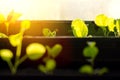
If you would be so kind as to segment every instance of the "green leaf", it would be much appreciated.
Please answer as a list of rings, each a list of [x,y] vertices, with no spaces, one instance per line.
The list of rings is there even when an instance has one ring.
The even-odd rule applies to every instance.
[[[77,19],[73,20],[71,25],[73,32],[74,36],[79,37],[87,37],[88,33],[88,28],[84,21],[83,21],[80,19]]]
[[[100,75],[100,76],[108,72],[108,68],[104,67],[103,68],[98,70],[98,75]]]
[[[56,35],[56,30],[52,32],[49,28],[44,28],[42,32],[44,36],[53,37],[57,36]]]
[[[120,19],[117,19],[116,22],[116,27],[118,35],[120,36]]]
[[[42,71],[43,73],[47,73],[46,67],[45,66],[40,64],[38,67],[38,70]]]
[[[40,58],[45,54],[46,50],[46,49],[42,44],[38,43],[32,43],[28,45],[26,49],[26,53],[27,53],[29,59],[34,60],[36,60]]]
[[[46,48],[48,52],[48,54],[54,58],[59,55],[59,54],[62,50],[62,45],[60,44],[56,44],[51,48],[48,46],[46,46]]]
[[[91,65],[83,65],[79,70],[80,73],[85,74],[91,74],[89,75],[93,74],[94,70]]]
[[[94,22],[95,20],[95,24],[100,27],[104,27],[108,26],[108,17],[104,14],[100,14],[96,16]]]
[[[50,36],[51,32],[50,29],[46,28],[44,28],[42,32],[44,36]]]
[[[95,46],[96,44],[97,43],[93,41],[89,41],[87,42],[88,46],[83,49],[83,54],[86,58],[87,57],[93,58],[90,60],[94,60],[94,59],[97,55],[99,51],[97,47]]]
[[[11,45],[14,47],[19,46],[17,45],[21,44],[23,36],[22,33],[17,33],[19,34],[11,35],[9,36],[9,40]]]
[[[98,48],[96,47],[89,47],[89,46],[85,48],[84,47],[83,54],[85,57],[95,58],[97,56],[98,52]]]
[[[50,58],[46,60],[45,65],[45,66],[40,64],[38,67],[39,70],[45,73],[48,73],[52,71],[56,68],[56,61],[54,59],[50,59]]]
[[[115,24],[114,25],[115,21],[114,18],[108,18],[108,29],[110,32],[114,32]]]
[[[2,59],[3,60],[8,62],[13,58],[13,54],[11,50],[7,49],[4,49],[0,50],[0,55]]]
[[[51,32],[50,36],[53,37],[57,36],[56,35],[56,31],[52,31],[54,32]]]
[[[46,67],[47,71],[53,71],[56,67],[56,61],[53,59],[48,59],[46,62]]]

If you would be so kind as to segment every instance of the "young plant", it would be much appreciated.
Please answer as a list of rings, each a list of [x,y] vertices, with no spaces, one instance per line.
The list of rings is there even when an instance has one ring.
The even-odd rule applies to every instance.
[[[102,29],[105,37],[109,36],[109,33],[112,32],[116,35],[116,33],[114,29],[115,29],[115,22],[114,18],[110,18],[108,17],[104,14],[100,14],[95,17],[95,21],[94,21],[96,25]]]
[[[94,69],[94,63],[95,59],[98,54],[99,50],[96,46],[96,42],[87,42],[88,46],[84,48],[83,53],[84,57],[86,57],[88,62],[90,62],[90,65],[86,64],[81,67],[80,66],[79,72],[83,73],[84,74],[95,75],[95,74],[99,75],[103,75],[104,73],[108,72],[108,69],[105,67],[104,67],[101,69]]]
[[[84,21],[83,21],[80,19],[75,19],[74,21],[73,19],[71,26],[73,33],[74,36],[77,37],[81,37],[79,38],[86,37],[87,37],[88,33],[88,28]]]
[[[30,28],[30,21],[26,20],[25,20],[21,22],[21,27],[20,32],[14,35],[12,35],[8,36],[8,39],[10,43],[13,47],[16,47],[16,51],[15,60],[13,64],[12,60],[14,56],[13,57],[13,52],[11,50],[7,49],[1,49],[0,51],[0,55],[2,59],[3,60],[7,62],[9,67],[10,67],[10,69],[13,75],[14,74],[15,74],[19,65],[27,58],[27,55],[26,55],[22,57],[21,56],[21,51],[22,45],[23,35],[25,31],[26,30]]]
[[[42,32],[44,36],[51,37],[55,37],[56,36],[56,32],[57,30],[52,31],[48,28],[44,28]]]
[[[62,50],[62,45],[58,44],[55,44],[51,49],[48,45],[46,46],[47,52],[47,56],[43,59],[43,63],[44,61],[45,65],[40,64],[38,67],[38,69],[44,73],[52,73],[53,71],[56,67],[56,63],[55,58],[59,55]]]

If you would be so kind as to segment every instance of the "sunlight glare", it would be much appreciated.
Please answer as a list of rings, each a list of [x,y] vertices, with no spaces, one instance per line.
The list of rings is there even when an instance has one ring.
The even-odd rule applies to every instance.
[[[12,10],[13,10],[22,14],[23,14],[21,18],[19,19],[28,19],[32,20],[45,19],[59,19],[59,4],[58,0],[0,0],[0,13],[4,13],[2,14],[6,15]]]

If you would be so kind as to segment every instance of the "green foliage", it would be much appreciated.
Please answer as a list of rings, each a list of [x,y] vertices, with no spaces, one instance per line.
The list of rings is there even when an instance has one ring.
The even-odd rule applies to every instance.
[[[83,53],[84,57],[89,57],[92,64],[93,62],[94,64],[94,60],[98,54],[99,51],[97,47],[95,45],[97,44],[94,42],[88,42],[88,44],[87,42],[88,46],[84,48]]]
[[[14,35],[10,35],[8,38],[10,43],[13,47],[16,47],[20,45],[22,41],[23,35],[22,33],[18,33]]]
[[[117,32],[116,30],[117,33],[116,33],[119,38],[120,36],[120,19],[117,19],[116,22],[116,28]]]
[[[92,66],[90,65],[83,65],[79,70],[80,73],[87,74],[93,74],[94,70]]]
[[[53,59],[48,59],[44,62],[47,64],[43,65],[41,63],[38,67],[39,70],[44,73],[52,73],[52,72],[56,67],[56,61]]]
[[[105,37],[110,36],[111,36],[111,32],[113,37],[114,34],[115,37],[119,37],[120,31],[119,32],[120,28],[119,23],[119,19],[116,20],[113,18],[108,17],[104,14],[100,14],[98,15],[97,15],[94,21],[96,25],[102,29]]]
[[[25,31],[30,28],[30,21],[23,20],[21,23],[21,25],[20,32],[14,35],[9,35],[11,36],[5,35],[1,33],[2,37],[8,38],[8,39],[10,43],[13,47],[16,47],[15,61],[13,62],[10,60],[13,58],[13,54],[11,50],[7,49],[1,49],[0,52],[1,58],[5,61],[6,61],[13,75],[14,74],[15,74],[19,65],[24,61],[26,60],[28,56],[26,55],[25,55],[20,58],[21,54],[22,43],[23,37]],[[7,27],[8,27],[10,23],[15,23],[16,19],[20,16],[20,14],[12,12],[10,13],[8,19],[9,17],[9,21],[4,21],[4,19],[2,19],[3,23],[5,23]]]
[[[85,23],[85,22],[80,19],[75,19],[74,21],[73,19],[71,26],[73,33],[75,37],[87,37],[88,33],[88,29],[86,24]]]
[[[3,60],[8,62],[11,61],[12,57],[13,59],[13,54],[11,50],[7,49],[4,49],[0,50],[0,55],[2,59]]]
[[[10,69],[12,74],[15,74],[17,71],[18,66],[28,58],[31,60],[37,60],[43,57],[43,56],[46,52],[47,49],[48,54],[49,55],[42,60],[45,62],[45,67],[44,65],[40,65],[39,69],[43,72],[48,72],[54,70],[56,66],[56,62],[55,59],[61,51],[62,50],[62,46],[59,44],[54,45],[51,49],[47,44],[46,48],[43,44],[34,42],[35,43],[30,43],[26,48],[26,54],[22,56],[21,57],[22,44],[23,36],[25,31],[30,28],[30,21],[28,20],[23,20],[20,25],[20,29],[19,33],[12,35],[8,35],[8,28],[10,24],[11,23],[15,23],[16,19],[21,16],[20,15],[19,13],[15,13],[14,11],[10,12],[10,14],[9,14],[7,19],[10,19],[6,21],[3,15],[1,13],[0,16],[0,23],[4,23],[6,25],[7,29],[7,35],[3,34],[5,33],[0,33],[0,38],[8,38],[8,39],[10,43],[13,47],[16,47],[16,51],[15,56],[13,56],[13,52],[9,49],[1,49],[0,51],[0,55],[2,59],[2,60],[6,61]],[[48,28],[44,28],[43,31],[44,36],[48,36],[52,37],[56,36],[56,31],[58,30],[53,31],[53,32],[49,29]],[[15,61],[11,61],[13,60],[12,59],[14,60],[13,57],[14,59],[15,57]]]
[[[52,31],[48,28],[44,28],[42,32],[44,36],[51,37],[55,37],[56,35],[56,30],[54,31]]]
[[[99,75],[100,75],[100,76],[109,71],[108,68],[104,67],[100,69],[98,69],[98,71],[94,72]]]
[[[89,23],[85,23],[88,21],[84,22],[84,21],[80,19],[76,19],[72,20],[71,26],[73,35],[76,37],[81,37],[79,38],[85,37],[89,37],[90,34],[90,37],[96,36],[95,37],[99,36],[106,37],[112,36],[116,37],[120,37],[120,19],[116,19],[116,21],[114,18],[106,16],[105,14],[100,14],[96,16],[93,22],[91,20]]]
[[[45,54],[46,50],[46,49],[42,44],[38,43],[32,43],[28,45],[26,49],[26,51],[28,58],[32,60],[36,60],[40,58]]]
[[[62,46],[59,44],[54,45],[51,49],[49,46],[46,46],[47,52],[48,50],[48,55],[52,56],[54,59],[57,55],[58,57],[58,55],[62,50]]]
[[[108,72],[108,69],[106,67],[99,69],[94,69],[94,61],[96,57],[98,54],[99,50],[96,46],[96,42],[92,41],[93,42],[87,42],[88,46],[86,46],[83,50],[83,56],[85,57],[88,62],[90,62],[90,65],[88,65],[86,64],[79,68],[79,72],[83,74],[96,75],[102,75],[107,72]],[[88,58],[89,56],[89,60]]]
[[[51,49],[48,45],[46,46],[47,52],[48,55],[43,59],[43,63],[44,61],[45,65],[40,64],[38,67],[38,70],[42,71],[44,73],[52,73],[53,71],[56,67],[56,63],[55,58],[59,55],[62,50],[62,45],[60,44],[55,44]]]

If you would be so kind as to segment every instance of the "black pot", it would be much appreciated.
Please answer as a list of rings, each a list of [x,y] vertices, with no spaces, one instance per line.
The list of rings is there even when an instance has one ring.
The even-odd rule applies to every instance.
[[[0,59],[0,76],[4,78],[18,78],[20,79],[33,77],[40,78],[49,78],[47,79],[59,77],[68,78],[72,77],[81,79],[94,78],[102,78],[119,77],[120,71],[119,67],[120,57],[120,53],[119,55],[120,49],[120,40],[119,38],[111,37],[103,37],[103,34],[99,32],[95,31],[99,29],[97,28],[92,29],[96,26],[93,22],[85,22],[88,24],[92,26],[92,28],[89,27],[94,32],[90,31],[89,34],[93,34],[97,36],[96,37],[88,38],[77,38],[73,37],[72,31],[71,28],[71,21],[32,21],[31,24],[31,28],[25,32],[22,44],[22,49],[21,56],[25,55],[26,53],[26,47],[31,43],[36,42],[44,44],[42,45],[47,45],[52,46],[59,43],[60,44],[64,47],[63,48],[62,52],[58,55],[56,59],[57,65],[56,69],[54,70],[52,74],[51,73],[45,74],[41,72],[37,69],[38,64],[42,63],[42,59],[36,60],[37,61],[32,61],[28,59],[21,64],[18,68],[18,70],[16,74],[14,75],[12,75],[7,64],[7,63]],[[95,59],[94,68],[96,68],[107,67],[109,70],[109,72],[101,76],[95,75],[87,75],[81,74],[78,70],[81,66],[88,63],[83,55],[83,49],[87,46],[87,42],[90,42],[88,41],[92,41],[96,42],[96,45],[99,49],[99,53]],[[8,38],[0,38],[0,49],[10,49],[14,53],[16,52],[16,48],[11,46],[9,42]],[[51,30],[58,29],[57,36],[55,37],[44,37],[42,33],[42,29],[46,27],[46,28],[50,28]],[[20,22],[18,22],[15,24],[10,26],[9,33],[9,35],[18,33],[19,32],[19,28]],[[3,32],[6,33],[5,29],[3,29]],[[93,33],[96,32],[95,34]]]

